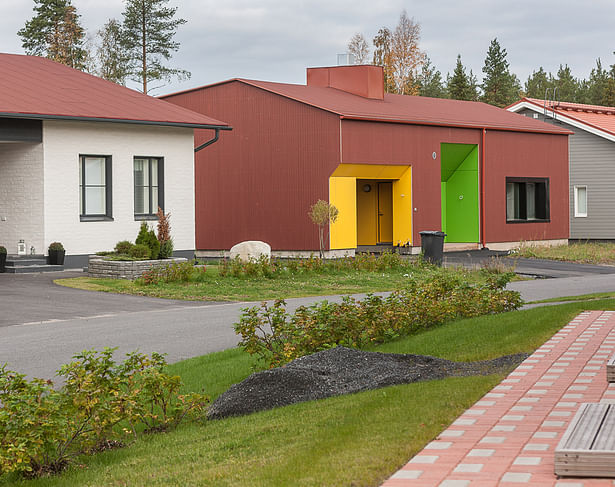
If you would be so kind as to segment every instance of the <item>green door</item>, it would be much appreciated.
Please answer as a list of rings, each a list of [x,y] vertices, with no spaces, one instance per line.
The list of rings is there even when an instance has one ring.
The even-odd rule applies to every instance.
[[[477,243],[479,239],[479,198],[478,175],[478,145],[464,144],[441,144],[441,192],[442,214],[442,229],[447,235],[445,242],[458,243]]]

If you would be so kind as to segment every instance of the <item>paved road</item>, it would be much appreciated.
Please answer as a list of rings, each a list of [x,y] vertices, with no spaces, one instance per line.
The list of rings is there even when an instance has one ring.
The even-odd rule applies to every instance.
[[[138,349],[143,352],[162,351],[167,353],[169,363],[235,346],[238,342],[231,325],[238,320],[242,308],[255,303],[212,303],[177,301],[79,291],[54,285],[51,279],[72,275],[67,273],[53,275],[36,274],[28,277],[0,274],[0,363],[8,363],[9,368],[37,377],[51,377],[60,365],[69,361],[72,355],[86,348],[118,347],[121,354]],[[509,286],[519,291],[525,300],[535,300],[596,292],[615,291],[615,274],[587,274],[582,277],[575,277],[515,282]],[[290,309],[326,298],[287,299]],[[327,297],[334,301],[340,297]]]

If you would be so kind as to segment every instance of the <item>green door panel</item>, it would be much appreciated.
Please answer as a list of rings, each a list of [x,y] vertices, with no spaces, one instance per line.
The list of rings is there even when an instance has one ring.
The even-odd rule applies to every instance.
[[[464,243],[476,243],[479,239],[479,199],[478,176],[478,149],[476,145],[462,144],[442,144],[441,154],[442,168],[441,172],[442,180],[441,188],[442,194],[442,229],[447,235],[445,242]]]

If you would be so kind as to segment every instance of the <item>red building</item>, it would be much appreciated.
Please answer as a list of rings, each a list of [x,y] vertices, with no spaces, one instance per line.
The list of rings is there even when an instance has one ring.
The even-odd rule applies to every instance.
[[[196,154],[196,247],[205,255],[226,249],[243,240],[264,240],[276,251],[313,251],[318,249],[317,230],[307,215],[310,206],[320,198],[332,202],[339,210],[339,219],[330,229],[329,250],[353,253],[357,247],[383,244],[420,246],[420,230],[445,230],[448,248],[475,248],[508,249],[522,241],[559,243],[568,239],[568,130],[481,103],[384,94],[382,68],[375,66],[345,66],[307,69],[307,86],[237,79],[167,95],[165,100],[228,122],[235,130],[205,152]],[[196,145],[209,136],[196,134]]]

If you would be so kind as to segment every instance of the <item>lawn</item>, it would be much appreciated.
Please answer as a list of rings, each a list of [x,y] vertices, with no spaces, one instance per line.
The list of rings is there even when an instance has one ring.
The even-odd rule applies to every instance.
[[[186,425],[171,433],[146,436],[132,446],[83,459],[83,465],[73,467],[61,476],[17,483],[6,478],[0,485],[51,486],[255,486],[329,486],[334,485],[377,486],[443,430],[461,413],[501,380],[502,376],[456,378],[398,386],[290,406],[243,417]],[[457,360],[482,360],[519,352],[532,352],[574,316],[584,309],[615,309],[615,299],[605,299],[532,309],[457,321],[424,333],[376,347],[378,351],[426,354]],[[172,364],[171,369],[182,376],[187,391],[204,389],[214,397],[250,374],[254,360],[239,349],[233,349]]]
[[[589,264],[608,265],[615,265],[615,244],[612,243],[589,242],[585,243],[576,243],[551,247],[523,245],[517,250],[511,256],[530,258],[536,258]]]
[[[441,270],[428,266],[409,263],[401,267],[375,271],[359,270],[345,270],[286,274],[272,278],[240,276],[220,276],[218,265],[208,265],[204,275],[199,275],[197,281],[164,283],[145,285],[138,282],[116,279],[99,279],[84,277],[55,280],[58,285],[88,290],[130,294],[172,299],[216,301],[258,301],[268,299],[376,292],[393,290],[400,287],[412,277],[423,278]],[[458,272],[463,274],[468,281],[476,281],[481,279],[481,272],[458,269],[450,269],[442,272]]]

